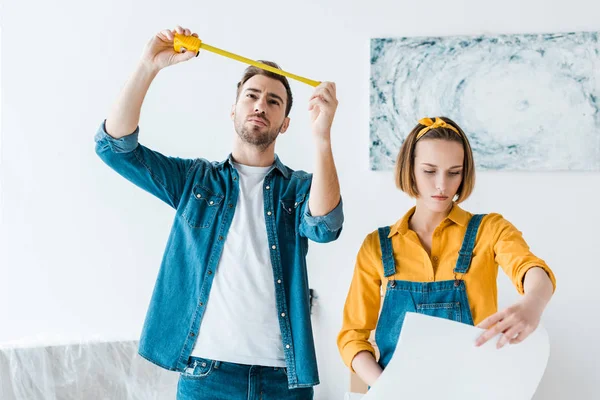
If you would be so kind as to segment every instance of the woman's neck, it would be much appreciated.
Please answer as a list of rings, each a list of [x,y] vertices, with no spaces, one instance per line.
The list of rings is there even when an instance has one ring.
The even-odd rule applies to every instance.
[[[434,231],[439,225],[449,214],[453,206],[453,202],[448,209],[442,212],[436,212],[417,202],[416,210],[409,220],[409,226],[413,231],[430,233]]]

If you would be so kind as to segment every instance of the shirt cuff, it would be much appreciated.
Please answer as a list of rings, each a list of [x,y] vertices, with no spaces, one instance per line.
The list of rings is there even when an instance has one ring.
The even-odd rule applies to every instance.
[[[348,366],[352,373],[356,373],[355,372],[352,366],[352,362],[357,354],[363,351],[369,351],[373,356],[376,360],[376,355],[374,347],[367,342],[357,341],[346,344],[341,352],[344,363]]]
[[[524,285],[524,281],[526,273],[531,269],[537,267],[542,268],[546,272],[552,283],[553,287],[553,294],[556,289],[556,279],[551,269],[543,262],[537,262],[533,261],[528,263],[521,267],[519,272],[517,284],[517,290],[521,295],[525,294]]]
[[[308,205],[306,206],[305,219],[306,224],[310,226],[316,226],[322,224],[326,227],[328,231],[335,232],[341,229],[343,224],[344,219],[343,210],[343,202],[340,196],[340,200],[337,206],[331,211],[327,214],[323,216],[312,216]]]
[[[137,126],[134,132],[126,136],[122,137],[118,139],[114,138],[107,133],[105,125],[106,120],[104,120],[97,132],[94,138],[96,143],[105,142],[110,146],[111,150],[115,153],[126,153],[131,152],[137,148],[138,144],[139,126]]]

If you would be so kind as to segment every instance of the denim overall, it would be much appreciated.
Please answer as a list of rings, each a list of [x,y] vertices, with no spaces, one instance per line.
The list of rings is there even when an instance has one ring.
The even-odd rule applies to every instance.
[[[432,282],[414,282],[389,279],[386,294],[376,329],[375,340],[380,352],[379,364],[384,369],[389,362],[396,348],[406,312],[413,312],[452,320],[473,325],[473,321],[466,291],[466,287],[462,277],[469,269],[476,237],[483,215],[474,215],[469,222],[454,271],[455,280],[451,280]],[[385,277],[395,276],[396,268],[393,254],[391,238],[388,238],[390,227],[379,228],[379,234],[384,272]]]

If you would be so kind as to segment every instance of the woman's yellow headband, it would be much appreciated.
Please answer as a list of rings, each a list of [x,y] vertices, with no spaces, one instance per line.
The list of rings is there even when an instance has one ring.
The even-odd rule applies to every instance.
[[[424,118],[419,121],[419,124],[426,126],[419,131],[415,139],[418,140],[429,131],[433,129],[440,128],[446,128],[451,130],[455,132],[460,136],[460,132],[453,126],[447,123],[440,118],[436,117],[435,122],[430,118]]]

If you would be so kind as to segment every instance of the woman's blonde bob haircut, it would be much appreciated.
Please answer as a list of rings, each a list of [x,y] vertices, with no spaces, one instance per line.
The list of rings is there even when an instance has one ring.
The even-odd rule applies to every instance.
[[[418,123],[412,130],[405,140],[401,147],[396,160],[395,175],[396,186],[411,197],[416,198],[419,196],[415,181],[414,169],[415,149],[418,141],[427,140],[446,140],[461,143],[464,150],[464,155],[462,175],[462,181],[457,192],[456,204],[467,199],[473,191],[475,183],[475,170],[472,150],[469,142],[463,130],[453,121],[446,117],[438,117],[459,131],[460,135],[448,128],[438,127],[430,130],[417,140],[418,132],[427,127]]]

